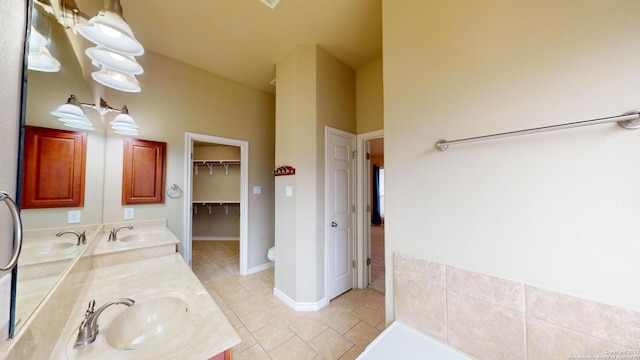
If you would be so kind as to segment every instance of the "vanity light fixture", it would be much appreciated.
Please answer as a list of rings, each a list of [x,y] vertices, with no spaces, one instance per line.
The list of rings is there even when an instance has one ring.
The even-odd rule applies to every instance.
[[[89,120],[81,106],[82,105],[75,96],[76,95],[71,95],[68,99],[66,103],[61,105],[51,112],[49,113],[59,118],[65,119],[85,121],[89,121]]]
[[[80,34],[88,40],[106,49],[127,55],[138,56],[144,54],[144,49],[140,43],[136,40],[131,29],[128,24],[124,21],[122,8],[119,0],[105,1],[105,9],[101,10],[98,14],[85,23],[78,24],[73,27],[73,31]]]
[[[31,25],[29,40],[28,69],[37,71],[48,72],[56,72],[60,71],[61,65],[59,61],[49,52],[48,45],[49,43],[47,39],[32,26]]]
[[[55,110],[50,113],[57,117],[65,126],[85,130],[94,130],[93,126],[82,107],[88,107],[97,110],[102,117],[110,112],[120,112],[110,123],[115,134],[126,135],[138,135],[138,130],[139,126],[135,123],[134,119],[130,116],[126,105],[123,105],[122,109],[117,109],[109,106],[105,100],[101,98],[98,106],[91,104],[79,102],[75,96],[71,95],[65,104],[61,105]]]
[[[138,81],[135,76],[102,66],[101,70],[97,71],[91,73],[92,78],[97,82],[105,86],[125,92],[136,93],[142,91]]]
[[[133,56],[120,54],[98,46],[96,47],[92,47],[85,50],[85,54],[98,66],[103,66],[120,72],[135,75],[143,74],[143,68],[137,62]]]

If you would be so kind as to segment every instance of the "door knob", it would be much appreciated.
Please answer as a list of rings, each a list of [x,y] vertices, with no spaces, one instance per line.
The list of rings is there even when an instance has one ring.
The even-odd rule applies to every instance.
[[[331,223],[331,227],[335,227],[333,228],[337,227],[337,223],[332,221]]]

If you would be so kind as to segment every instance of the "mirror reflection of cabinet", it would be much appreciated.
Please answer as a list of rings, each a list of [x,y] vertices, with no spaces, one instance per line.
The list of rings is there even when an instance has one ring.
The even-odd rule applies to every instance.
[[[87,134],[79,132],[26,126],[25,131],[23,172],[22,181],[21,209],[65,207],[84,207],[84,199]]]

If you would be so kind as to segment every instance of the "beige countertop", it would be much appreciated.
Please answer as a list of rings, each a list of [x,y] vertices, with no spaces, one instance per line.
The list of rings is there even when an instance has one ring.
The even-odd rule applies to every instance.
[[[51,355],[50,359],[92,359],[162,359],[167,358],[178,359],[208,359],[240,343],[240,338],[209,294],[179,254],[174,254],[99,268],[92,270]],[[156,315],[170,319],[170,326],[165,330],[130,349],[125,350],[117,349],[113,339],[110,343],[107,339],[129,331],[135,331],[138,326],[133,310],[153,308]],[[131,307],[120,305],[114,305],[106,309],[98,318],[99,332],[95,342],[80,350],[74,350],[73,345],[78,333],[77,329],[83,319],[88,303],[92,300],[96,301],[96,308],[116,298],[131,298],[137,302]],[[117,328],[120,331],[109,330],[111,324],[115,328],[124,318],[126,326]],[[163,304],[181,304],[176,307],[167,307]],[[153,303],[159,299],[169,299],[170,301]]]

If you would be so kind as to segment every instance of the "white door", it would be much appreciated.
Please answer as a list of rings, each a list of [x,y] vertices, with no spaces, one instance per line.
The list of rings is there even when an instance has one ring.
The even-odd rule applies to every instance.
[[[327,294],[329,300],[353,288],[354,260],[353,252],[354,238],[355,194],[355,152],[356,138],[354,134],[326,127],[326,202],[325,206],[326,212],[326,234],[327,244],[326,248]]]

